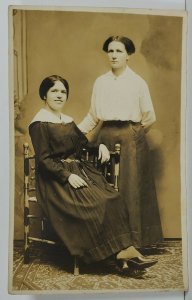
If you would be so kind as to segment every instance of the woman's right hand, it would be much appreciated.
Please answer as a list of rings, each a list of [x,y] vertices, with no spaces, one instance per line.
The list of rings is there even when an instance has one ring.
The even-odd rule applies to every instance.
[[[68,181],[72,187],[77,188],[83,187],[84,186],[88,186],[84,179],[83,179],[79,176],[75,174],[71,174],[68,178]]]
[[[103,164],[105,162],[109,161],[110,157],[110,153],[108,149],[104,144],[100,144],[99,147],[99,153],[98,157],[99,161],[101,158],[101,164]]]

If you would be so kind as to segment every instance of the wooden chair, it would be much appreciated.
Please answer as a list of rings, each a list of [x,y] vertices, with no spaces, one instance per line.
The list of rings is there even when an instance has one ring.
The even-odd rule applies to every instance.
[[[39,204],[38,203],[35,192],[35,155],[30,153],[28,143],[23,144],[24,152],[24,262],[25,264],[29,263],[30,259],[30,247],[33,242],[40,242],[46,244],[50,244],[54,245],[58,242],[52,239],[48,239],[46,234],[46,230],[48,221]],[[110,152],[110,161],[102,165],[99,163],[98,158],[97,152],[95,148],[89,149],[84,149],[81,159],[82,160],[90,161],[95,167],[100,169],[107,180],[114,188],[114,189],[118,191],[119,166],[120,158],[120,144],[115,144],[115,152]],[[40,236],[36,236],[36,234],[33,234],[31,229],[32,227],[32,220],[37,219],[41,222],[40,231]],[[74,258],[74,275],[79,275],[79,269],[78,258],[76,255]],[[38,210],[40,213],[33,212],[31,208],[34,204],[38,206]]]

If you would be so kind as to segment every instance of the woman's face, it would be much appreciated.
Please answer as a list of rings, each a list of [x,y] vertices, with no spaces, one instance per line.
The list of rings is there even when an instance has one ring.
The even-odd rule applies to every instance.
[[[126,67],[127,61],[129,56],[127,52],[124,44],[118,41],[112,41],[108,46],[108,55],[109,59],[112,69],[122,69]]]
[[[50,109],[56,112],[61,112],[62,109],[67,99],[67,91],[64,85],[61,81],[56,81],[52,87],[48,90],[46,100],[46,104],[48,107]]]

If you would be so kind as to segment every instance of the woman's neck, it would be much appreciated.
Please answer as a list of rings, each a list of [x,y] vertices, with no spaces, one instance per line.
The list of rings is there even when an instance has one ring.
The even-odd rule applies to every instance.
[[[56,111],[52,109],[51,109],[46,103],[44,108],[48,111],[52,113],[57,116],[57,117],[61,119],[61,112],[60,111]]]
[[[127,66],[124,66],[120,68],[112,68],[112,70],[113,74],[117,77],[121,75],[125,70]]]

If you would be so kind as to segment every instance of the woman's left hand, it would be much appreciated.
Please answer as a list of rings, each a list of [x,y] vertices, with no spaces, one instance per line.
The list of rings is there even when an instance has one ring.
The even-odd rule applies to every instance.
[[[74,189],[80,188],[86,186],[87,188],[88,184],[87,184],[84,179],[77,175],[72,173],[68,178],[68,181],[72,187],[76,188]]]
[[[98,159],[102,159],[101,160],[102,165],[103,163],[109,161],[110,157],[110,153],[108,149],[104,144],[100,144],[99,147],[99,154]]]

